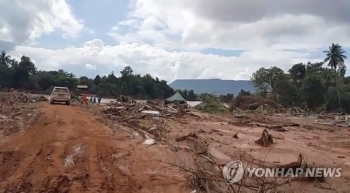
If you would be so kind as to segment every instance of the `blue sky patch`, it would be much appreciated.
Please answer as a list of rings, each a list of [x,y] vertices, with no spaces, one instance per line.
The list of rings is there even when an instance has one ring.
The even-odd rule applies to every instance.
[[[211,54],[216,55],[229,57],[232,56],[237,56],[235,57],[241,56],[239,55],[245,51],[243,50],[228,50],[220,49],[210,48],[206,48],[208,49],[204,49],[200,51],[200,53],[205,54]]]

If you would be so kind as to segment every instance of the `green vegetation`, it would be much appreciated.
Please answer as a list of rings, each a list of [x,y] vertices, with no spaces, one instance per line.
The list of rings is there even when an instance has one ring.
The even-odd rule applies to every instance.
[[[350,77],[345,77],[346,67],[344,63],[345,59],[346,59],[345,52],[339,44],[332,44],[328,50],[324,51],[326,55],[324,62],[310,63],[305,64],[301,63],[293,65],[288,71],[288,73],[277,67],[265,68],[261,68],[253,74],[251,80],[258,93],[256,94],[266,97],[270,97],[281,104],[285,107],[301,107],[315,111],[320,111],[319,109],[330,111],[338,111],[340,110],[350,112]]]
[[[91,94],[96,94],[105,97],[114,97],[120,95],[125,95],[140,99],[145,99],[164,98],[169,97],[174,94],[174,90],[168,86],[166,81],[155,78],[148,74],[144,76],[141,76],[133,73],[133,70],[129,67],[125,67],[120,73],[122,74],[118,78],[113,72],[106,76],[100,76],[98,75],[93,79],[83,76],[78,78],[74,74],[63,71],[65,70],[51,71],[38,71],[35,65],[28,56],[21,56],[20,62],[11,58],[11,56],[7,55],[5,51],[2,51],[0,55],[0,84],[2,88],[13,88],[23,90],[28,90],[40,93],[50,93],[54,85],[55,86],[65,86],[72,90],[76,90],[77,85],[81,84],[89,86]]]
[[[263,100],[265,104],[268,101],[278,104],[279,107],[273,104],[274,108],[285,107],[283,108],[298,109],[311,110],[316,112],[327,111],[340,111],[350,112],[350,77],[345,77],[346,67],[344,63],[346,59],[345,52],[339,44],[332,44],[325,52],[325,58],[323,62],[309,63],[305,64],[301,63],[295,64],[286,72],[277,67],[265,68],[261,68],[253,74],[251,80],[256,90],[256,94],[252,94],[246,91],[242,90],[234,100],[233,94],[229,94],[217,97],[212,94],[205,94],[197,95],[191,90],[179,90],[178,92],[187,100],[193,101],[198,100],[203,100],[206,106],[197,108],[204,108],[210,111],[226,111],[219,106],[219,101],[229,103],[240,103],[244,104],[246,100],[255,101],[258,106]],[[93,79],[83,76],[78,78],[74,74],[63,71],[65,70],[51,71],[38,71],[30,58],[26,56],[22,56],[19,62],[13,59],[3,50],[0,55],[0,85],[4,88],[13,88],[33,91],[38,92],[49,93],[53,86],[66,86],[74,90],[78,84],[88,85],[91,93],[106,97],[115,97],[119,95],[126,95],[138,99],[144,99],[167,98],[174,94],[174,90],[168,86],[166,81],[155,78],[148,74],[142,76],[138,74],[134,74],[130,66],[123,68],[118,78],[113,72],[106,76],[97,76]]]
[[[78,78],[73,74],[63,70],[51,71],[38,71],[35,65],[28,56],[23,56],[21,57],[20,61],[16,61],[3,50],[0,55],[0,88],[13,88],[21,90],[33,91],[37,93],[43,93],[47,94],[51,93],[53,86],[64,86],[78,93],[77,85],[88,85],[90,94],[96,94],[103,97],[115,97],[119,95],[125,95],[130,96],[136,99],[154,99],[158,98],[163,99],[171,96],[176,92],[170,87],[169,87],[166,81],[154,78],[149,74],[142,76],[138,74],[134,74],[132,69],[128,66],[121,71],[119,77],[112,72],[106,76],[102,76],[98,75],[93,79],[83,76]],[[201,98],[200,96],[195,94],[193,90],[189,91],[185,90],[178,90],[183,97],[187,100],[197,100]],[[233,97],[232,93],[227,95],[219,97],[227,102],[232,101]]]

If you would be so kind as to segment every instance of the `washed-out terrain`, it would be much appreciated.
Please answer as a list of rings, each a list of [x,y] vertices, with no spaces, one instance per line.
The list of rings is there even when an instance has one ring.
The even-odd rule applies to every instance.
[[[160,101],[150,101],[140,103],[129,98],[106,104],[92,105],[81,105],[74,102],[71,106],[63,105],[50,105],[44,97],[13,93],[0,93],[0,192],[12,193],[17,192],[92,192],[158,193],[201,192],[240,192],[271,192],[275,191],[290,192],[350,192],[350,143],[348,118],[335,115],[300,116],[283,114],[245,113],[231,113],[212,115],[200,112],[192,108],[187,109],[177,106],[166,106]],[[246,163],[258,163],[265,166],[279,166],[288,164],[297,160],[300,153],[306,162],[322,167],[342,167],[342,176],[338,178],[327,178],[323,180],[287,179],[249,179],[242,185],[234,185],[230,187],[225,183],[220,171],[227,162],[240,159]],[[256,143],[265,128],[272,137],[274,143]]]

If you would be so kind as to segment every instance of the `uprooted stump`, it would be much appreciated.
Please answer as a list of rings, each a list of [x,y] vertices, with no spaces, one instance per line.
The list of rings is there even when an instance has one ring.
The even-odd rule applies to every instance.
[[[262,133],[262,137],[254,142],[258,144],[266,147],[272,145],[273,143],[273,139],[271,135],[270,135],[266,129],[264,129]]]

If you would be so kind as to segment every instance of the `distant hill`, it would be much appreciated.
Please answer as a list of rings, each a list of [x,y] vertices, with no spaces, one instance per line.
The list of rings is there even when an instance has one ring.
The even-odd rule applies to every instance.
[[[242,89],[247,91],[254,92],[254,88],[249,80],[231,80],[211,79],[178,79],[168,85],[174,89],[189,90],[194,90],[195,94],[206,93],[214,93],[214,92],[219,95],[224,95],[229,93],[232,94],[237,95],[240,91]]]

